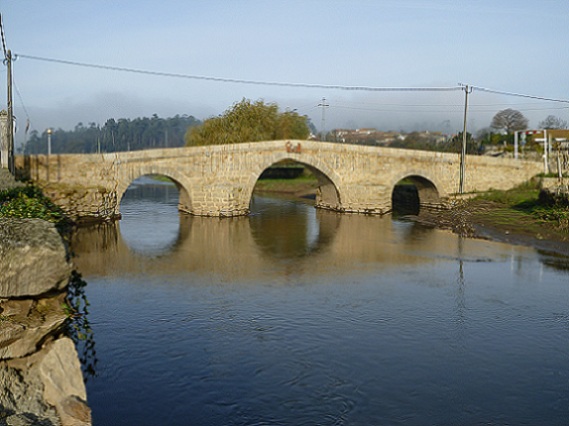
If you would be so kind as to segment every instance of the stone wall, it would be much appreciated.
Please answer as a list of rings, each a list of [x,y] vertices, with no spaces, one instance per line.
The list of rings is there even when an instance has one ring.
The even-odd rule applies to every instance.
[[[134,179],[147,174],[161,174],[173,179],[180,190],[180,209],[195,215],[212,216],[232,216],[248,214],[253,187],[263,171],[281,160],[290,159],[305,165],[318,177],[320,187],[316,201],[318,207],[345,212],[384,214],[391,210],[391,195],[394,187],[402,178],[411,177],[421,180],[431,196],[422,202],[433,204],[436,200],[451,197],[458,192],[460,159],[457,154],[407,150],[309,141],[271,141],[217,146],[163,149],[103,154],[17,157],[16,161],[19,172],[38,182],[46,194],[76,218],[110,219],[119,215],[120,199]],[[490,189],[508,189],[529,179],[540,172],[542,166],[539,162],[476,156],[466,156],[465,192],[484,191]]]

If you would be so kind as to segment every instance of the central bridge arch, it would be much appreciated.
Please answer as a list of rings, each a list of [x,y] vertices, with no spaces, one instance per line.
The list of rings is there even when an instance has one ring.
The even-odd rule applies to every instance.
[[[267,161],[257,164],[253,170],[247,183],[247,188],[244,194],[247,205],[249,205],[252,197],[255,185],[261,176],[263,172],[272,166],[287,160],[305,167],[315,176],[318,182],[318,187],[316,193],[315,207],[324,208],[332,210],[340,210],[342,205],[341,200],[340,179],[334,171],[330,169],[327,165],[317,158],[304,156],[300,159],[291,155],[282,154],[274,157]]]

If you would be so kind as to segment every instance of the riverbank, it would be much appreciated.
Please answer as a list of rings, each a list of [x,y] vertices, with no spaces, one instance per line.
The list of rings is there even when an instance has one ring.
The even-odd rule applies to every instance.
[[[261,179],[257,181],[255,188],[255,192],[268,193],[280,193],[292,195],[300,197],[309,197],[314,195],[319,184],[317,179],[311,175],[306,176],[304,175],[294,179]]]
[[[463,236],[486,239],[518,245],[530,246],[543,251],[569,256],[569,207],[560,205],[544,205],[539,196],[540,190],[531,185],[525,187],[517,188],[507,191],[494,191],[458,202],[449,210],[427,210],[410,219],[442,229],[447,229]]]

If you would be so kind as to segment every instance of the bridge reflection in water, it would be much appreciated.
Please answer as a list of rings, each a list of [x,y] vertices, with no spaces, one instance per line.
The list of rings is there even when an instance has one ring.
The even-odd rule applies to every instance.
[[[256,195],[251,205],[252,214],[247,217],[215,218],[190,216],[176,212],[176,193],[168,195],[173,201],[166,203],[153,212],[137,203],[131,213],[123,206],[126,211],[123,221],[79,229],[74,238],[73,247],[77,267],[86,276],[98,275],[145,274],[173,274],[191,272],[205,275],[212,274],[236,278],[251,278],[280,270],[285,273],[295,272],[320,276],[353,271],[353,264],[361,269],[382,267],[386,269],[432,261],[433,250],[445,257],[455,257],[457,252],[457,236],[430,229],[414,223],[394,221],[389,217],[339,214],[314,208],[310,203]],[[468,253],[476,253],[479,259],[493,258],[495,254],[491,245],[484,241],[468,240],[462,243],[473,248]],[[147,197],[153,189],[145,187]],[[153,214],[152,221],[142,215]],[[159,205],[154,201],[153,208]]]

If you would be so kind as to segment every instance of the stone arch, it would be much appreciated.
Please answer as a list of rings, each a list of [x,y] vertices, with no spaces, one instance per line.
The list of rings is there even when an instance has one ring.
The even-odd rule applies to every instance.
[[[179,193],[178,210],[190,213],[192,208],[191,199],[189,191],[184,183],[185,179],[184,176],[175,170],[150,165],[147,167],[137,167],[136,170],[130,170],[119,179],[116,188],[116,209],[115,214],[120,216],[120,203],[126,191],[133,181],[143,176],[150,175],[159,175],[167,177],[173,181],[177,188]]]
[[[275,164],[285,160],[291,160],[304,166],[306,166],[317,179],[319,183],[316,196],[315,207],[333,210],[341,210],[342,202],[340,179],[338,175],[318,158],[311,156],[302,156],[302,158],[288,153],[279,153],[268,160],[260,163],[252,170],[244,191],[242,191],[242,203],[249,206],[254,188],[263,171]]]
[[[419,206],[426,207],[440,205],[441,201],[441,197],[440,190],[441,186],[436,183],[435,179],[429,177],[425,177],[423,173],[408,172],[403,174],[398,175],[397,178],[392,181],[389,187],[391,188],[391,194],[393,195],[395,187],[399,182],[405,179],[411,181],[415,187],[417,192]]]

